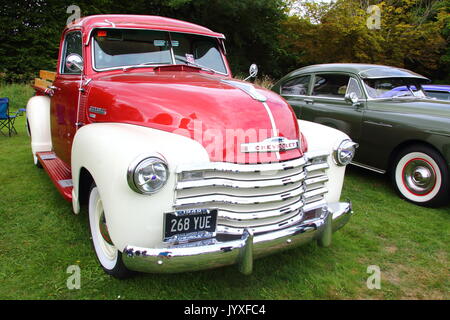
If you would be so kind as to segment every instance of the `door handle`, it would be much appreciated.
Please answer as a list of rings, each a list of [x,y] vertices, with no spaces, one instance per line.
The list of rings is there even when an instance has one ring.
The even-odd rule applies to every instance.
[[[305,99],[303,100],[307,103],[314,103],[314,100],[312,99]]]

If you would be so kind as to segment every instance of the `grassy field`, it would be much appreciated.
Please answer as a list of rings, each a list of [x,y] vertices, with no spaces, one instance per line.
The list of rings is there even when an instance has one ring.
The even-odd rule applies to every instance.
[[[21,117],[16,124],[19,134],[10,138],[0,135],[0,299],[252,299],[449,299],[449,262],[450,206],[438,209],[428,209],[413,205],[397,197],[386,177],[350,167],[347,174],[342,197],[353,199],[355,214],[349,224],[334,235],[332,247],[323,249],[313,243],[256,261],[253,274],[249,276],[240,275],[234,266],[210,271],[172,275],[141,274],[127,280],[117,280],[105,275],[97,263],[91,244],[88,223],[86,214],[77,216],[71,214],[71,204],[64,201],[43,170],[33,166],[29,141],[25,128],[25,117]],[[12,100],[12,109],[23,107],[32,92],[26,86],[0,87],[0,96],[9,96]],[[66,272],[69,265],[79,265],[81,269],[81,290],[69,290],[65,284],[70,275]],[[369,265],[377,265],[381,270],[381,289],[369,290],[366,285]]]

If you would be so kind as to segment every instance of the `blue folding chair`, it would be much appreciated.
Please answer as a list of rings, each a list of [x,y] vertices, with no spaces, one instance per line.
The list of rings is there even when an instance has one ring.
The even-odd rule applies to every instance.
[[[9,109],[9,98],[0,98],[0,131],[3,135],[7,135],[2,130],[6,129],[9,137],[10,137],[12,133],[18,134],[14,126],[16,118],[21,115],[26,110],[24,109],[20,109],[16,112],[12,114],[10,114]]]

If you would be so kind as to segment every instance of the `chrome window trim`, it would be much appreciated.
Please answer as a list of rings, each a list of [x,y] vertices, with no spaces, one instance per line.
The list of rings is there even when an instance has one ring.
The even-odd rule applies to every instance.
[[[59,67],[60,75],[71,75],[79,77],[79,76],[83,74],[83,70],[78,73],[65,73],[64,70],[65,59],[66,59],[65,55],[67,47],[66,44],[67,44],[66,39],[68,35],[76,32],[80,33],[81,39],[82,58],[84,59],[83,56],[83,42],[82,37],[83,35],[81,30],[79,29],[72,29],[67,31],[64,37],[63,45],[63,49],[61,52],[60,63]]]
[[[92,42],[91,49],[91,59],[92,69],[97,72],[101,72],[117,70],[122,70],[125,68],[133,67],[136,65],[131,65],[125,66],[115,67],[100,69],[96,68],[95,63],[95,58],[94,45]],[[217,39],[223,39],[211,36],[208,36],[196,33],[182,32],[178,32],[163,30],[156,29],[134,28],[119,28],[117,29],[132,30],[144,30],[169,32],[169,38],[171,39],[170,32],[178,33],[194,35],[204,36]],[[159,66],[174,65],[186,65],[184,64],[177,64],[175,60],[175,54],[174,56],[172,45],[170,48],[172,64],[168,64],[150,65],[139,66],[139,68],[154,68]],[[229,74],[226,63],[225,64],[224,56],[221,50],[219,50],[223,65],[227,69],[227,73],[223,73],[212,69],[217,74],[228,76]],[[91,38],[92,31],[100,29],[112,29],[109,27],[94,27],[90,32],[88,37],[88,41],[86,43],[86,47],[89,43]]]

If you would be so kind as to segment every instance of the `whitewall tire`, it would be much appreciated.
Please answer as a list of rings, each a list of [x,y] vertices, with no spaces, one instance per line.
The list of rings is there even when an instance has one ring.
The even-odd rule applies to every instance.
[[[424,145],[413,145],[402,150],[395,159],[392,174],[393,181],[399,194],[406,199],[419,205],[429,206],[433,207],[443,205],[448,201],[449,193],[449,181],[448,170],[445,162],[441,155],[433,149]]]
[[[124,278],[130,275],[132,273],[124,266],[122,259],[122,254],[114,245],[109,235],[103,207],[103,203],[97,186],[93,184],[90,190],[88,207],[89,219],[92,241],[97,258],[104,271],[108,274],[118,278]]]

